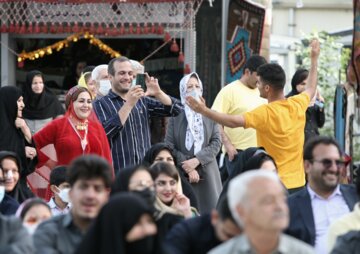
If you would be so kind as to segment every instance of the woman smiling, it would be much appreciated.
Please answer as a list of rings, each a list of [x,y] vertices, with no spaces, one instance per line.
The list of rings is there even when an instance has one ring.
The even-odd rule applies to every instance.
[[[65,105],[67,110],[64,116],[56,119],[51,122],[33,136],[37,151],[39,162],[37,166],[38,168],[36,172],[40,175],[43,175],[41,167],[45,166],[51,169],[57,165],[68,165],[72,160],[81,155],[90,154],[96,154],[106,159],[112,165],[110,149],[106,135],[100,123],[93,117],[91,117],[92,111],[92,101],[90,93],[85,87],[73,87],[66,95]],[[55,158],[46,153],[47,149],[51,144],[55,149]],[[34,192],[38,187],[36,182],[29,182]],[[51,195],[51,191],[48,187],[44,198],[48,199]],[[44,194],[39,193],[37,194],[43,196]]]

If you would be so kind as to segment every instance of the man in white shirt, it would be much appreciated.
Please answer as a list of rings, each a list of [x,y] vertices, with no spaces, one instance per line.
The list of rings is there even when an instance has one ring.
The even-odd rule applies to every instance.
[[[319,136],[311,139],[305,144],[303,157],[305,171],[307,175],[308,184],[304,189],[290,196],[288,200],[290,212],[290,224],[287,233],[314,246],[317,254],[327,253],[327,232],[330,224],[339,218],[353,210],[354,205],[358,199],[356,192],[355,187],[350,185],[339,185],[340,173],[344,168],[344,163],[340,147],[334,139],[330,137]]]

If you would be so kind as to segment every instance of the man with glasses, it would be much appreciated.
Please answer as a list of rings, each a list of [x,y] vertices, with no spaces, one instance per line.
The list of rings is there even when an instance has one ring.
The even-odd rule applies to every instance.
[[[330,224],[339,218],[353,210],[354,206],[358,199],[355,187],[351,185],[346,185],[340,184],[341,171],[345,170],[345,166],[340,147],[334,139],[329,137],[320,136],[309,140],[305,145],[303,155],[305,172],[307,175],[308,184],[304,189],[290,196],[288,199],[290,214],[290,224],[286,233],[315,246],[316,253],[327,253],[327,232]]]

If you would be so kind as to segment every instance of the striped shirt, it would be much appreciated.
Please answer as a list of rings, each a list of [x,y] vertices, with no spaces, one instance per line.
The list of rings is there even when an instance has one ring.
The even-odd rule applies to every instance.
[[[152,98],[148,97],[143,97],[139,99],[129,115],[124,125],[121,123],[118,112],[125,102],[121,97],[110,90],[109,94],[100,99],[95,101],[93,106],[96,114],[103,126],[106,134],[108,138],[112,153],[113,163],[115,173],[118,173],[120,169],[130,166],[138,164],[141,162],[147,150],[151,147],[150,136],[149,118],[156,116],[175,116],[183,111],[183,107],[181,103],[174,98],[171,98],[172,102],[172,106],[167,106]]]

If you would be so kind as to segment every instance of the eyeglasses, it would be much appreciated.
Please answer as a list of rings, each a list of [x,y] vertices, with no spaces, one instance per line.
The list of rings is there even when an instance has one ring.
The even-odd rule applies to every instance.
[[[309,161],[313,162],[317,162],[322,164],[324,168],[328,169],[329,168],[333,165],[333,162],[335,162],[337,168],[343,168],[345,166],[345,162],[342,160],[338,160],[326,159],[326,158],[321,160],[317,160],[313,159]]]

